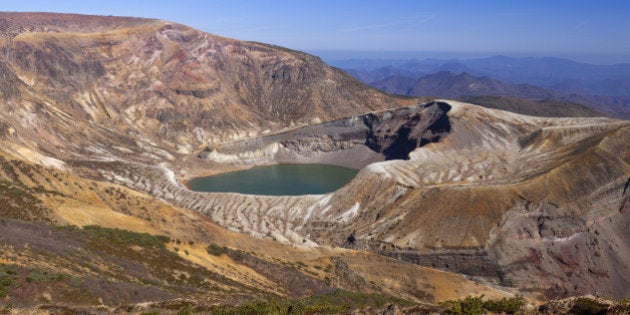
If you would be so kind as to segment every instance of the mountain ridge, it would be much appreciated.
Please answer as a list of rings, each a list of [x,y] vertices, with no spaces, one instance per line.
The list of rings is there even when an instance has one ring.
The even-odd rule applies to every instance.
[[[630,64],[608,65],[593,65],[560,58],[515,58],[504,56],[494,56],[485,58],[469,59],[429,59],[419,60],[415,59],[371,60],[329,60],[332,64],[344,69],[363,82],[368,84],[384,80],[389,76],[402,76],[414,78],[418,78],[444,71],[449,71],[457,74],[467,72],[474,76],[481,77],[487,76],[513,85],[528,84],[541,87],[553,94],[555,99],[564,100],[583,104],[607,114],[622,118],[627,119],[630,106],[630,96],[628,88],[628,79],[630,75]],[[518,95],[508,95],[513,97]]]
[[[528,113],[527,105],[538,109],[528,112],[546,115],[553,113],[557,117],[578,115],[595,116],[604,116],[604,113],[622,118],[626,118],[628,114],[624,107],[623,103],[619,104],[615,103],[614,97],[601,98],[585,95],[567,95],[551,90],[528,84],[510,84],[488,77],[476,77],[464,72],[457,74],[447,71],[423,76],[417,79],[394,75],[379,81],[368,83],[372,86],[393,94],[417,97],[431,95],[448,98],[467,100],[473,100],[485,97],[485,102],[489,102],[492,97],[504,97],[511,98],[510,103],[520,103],[519,106],[509,106],[504,102],[496,101],[487,103],[492,107],[501,109],[500,105],[505,105],[513,110],[519,109],[518,113]],[[550,107],[546,110],[540,107],[553,104],[560,105],[562,110]],[[609,105],[591,105],[589,110],[584,104],[597,104],[603,102]]]

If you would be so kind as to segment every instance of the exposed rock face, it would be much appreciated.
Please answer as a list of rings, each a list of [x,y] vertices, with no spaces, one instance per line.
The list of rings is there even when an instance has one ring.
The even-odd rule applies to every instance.
[[[202,145],[249,137],[317,121],[327,121],[379,109],[400,106],[399,101],[358,83],[343,72],[325,65],[319,58],[295,51],[269,45],[232,40],[204,33],[179,24],[155,20],[24,13],[1,13],[0,25],[4,25],[4,39],[0,44],[0,85],[3,95],[1,124],[14,128],[17,142],[67,158],[82,156],[134,159],[146,161],[173,160],[179,154],[189,154]]]
[[[242,42],[213,36],[179,25],[161,21],[134,19],[121,23],[101,17],[81,27],[85,17],[66,15],[55,16],[63,24],[42,18],[30,28],[28,20],[38,15],[0,14],[0,25],[8,25],[4,40],[0,42],[0,86],[3,92],[0,107],[0,138],[3,154],[89,178],[117,183],[204,215],[228,229],[282,242],[307,246],[328,245],[367,250],[419,264],[447,269],[551,296],[595,293],[616,297],[630,294],[630,187],[630,122],[602,118],[539,118],[520,115],[447,100],[393,109],[412,101],[395,99],[360,84],[312,56],[263,44]],[[362,168],[349,185],[332,194],[286,197],[199,193],[187,190],[177,179],[211,169],[215,172],[255,165],[283,162],[326,163]]]
[[[374,159],[383,161],[367,165],[350,184],[336,192],[324,196],[278,197],[231,194],[207,194],[191,192],[168,181],[139,179],[140,170],[123,170],[117,178],[137,178],[126,183],[207,215],[220,224],[261,237],[270,237],[283,242],[306,245],[325,244],[372,251],[423,265],[456,271],[551,296],[563,296],[591,292],[618,297],[628,294],[629,272],[625,257],[630,251],[628,240],[628,180],[630,172],[627,137],[630,130],[629,122],[598,118],[577,118],[555,119],[530,117],[449,101],[389,111],[299,129],[293,132],[260,138],[257,142],[239,142],[221,147],[233,152],[231,160],[213,150],[207,157],[234,163],[269,163],[274,161],[305,162],[302,154],[324,152],[330,156],[370,151]],[[384,161],[386,156],[370,149],[367,139],[371,139],[366,117],[387,117],[380,126],[409,126],[421,116],[435,118],[413,126],[407,134],[434,135],[433,130],[445,131],[447,125],[451,131],[438,141],[413,149],[406,160]],[[264,147],[277,148],[266,155],[246,154]],[[299,150],[286,144],[309,143],[308,150]],[[330,135],[331,129],[339,133],[336,142]],[[355,166],[361,167],[366,160],[356,159]],[[147,178],[160,177],[157,170]],[[247,156],[258,156],[257,160],[246,160]]]
[[[450,132],[450,124],[447,114],[451,106],[444,102],[431,102],[426,104],[370,113],[320,124],[312,125],[272,135],[230,143],[223,143],[212,148],[206,148],[199,156],[219,163],[254,164],[285,162],[286,163],[323,163],[350,167],[359,169],[375,161],[398,159],[409,159],[409,154],[417,148],[440,140]]]

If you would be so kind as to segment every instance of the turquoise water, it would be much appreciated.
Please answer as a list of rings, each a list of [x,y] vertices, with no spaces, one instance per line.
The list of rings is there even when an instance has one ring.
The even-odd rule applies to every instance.
[[[194,191],[207,192],[233,192],[247,194],[270,195],[290,195],[323,194],[337,190],[353,179],[358,170],[334,166],[315,164],[288,164],[286,165],[277,165],[256,167],[246,170],[220,174],[214,176],[194,178],[187,183],[188,188]]]

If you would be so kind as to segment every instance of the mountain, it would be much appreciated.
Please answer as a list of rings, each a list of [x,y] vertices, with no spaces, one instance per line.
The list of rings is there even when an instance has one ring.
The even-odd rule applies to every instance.
[[[515,86],[524,85],[541,87],[554,95],[554,99],[568,101],[582,104],[609,115],[626,119],[630,118],[630,90],[628,89],[630,77],[630,64],[610,65],[594,65],[557,58],[514,58],[503,56],[492,56],[494,57],[471,59],[444,59],[404,60],[400,59],[366,60],[357,59],[345,60],[330,60],[331,64],[344,69],[363,82],[369,84],[376,83],[386,85],[385,73],[399,81],[413,79],[442,72],[465,73],[475,77],[491,78]],[[503,96],[522,97],[516,94],[498,94]],[[411,95],[401,88],[398,94]],[[420,95],[441,95],[434,93]],[[487,95],[497,95],[496,91]]]
[[[274,46],[218,37],[178,24],[160,20],[39,13],[1,13],[0,53],[0,304],[2,311],[67,313],[132,312],[260,312],[264,310],[384,313],[407,307],[409,313],[446,311],[438,302],[480,295],[498,300],[522,293],[535,304],[551,298],[596,294],[618,299],[630,293],[629,239],[630,122],[608,118],[539,118],[448,100],[431,101],[390,95],[369,87],[311,55]],[[323,195],[275,196],[193,192],[182,183],[193,177],[280,163],[320,163],[346,166],[361,170],[349,184],[335,192]]]
[[[628,135],[630,124],[626,121],[603,118],[540,118],[484,108],[454,101],[438,101],[425,104],[363,115],[329,123],[304,127],[294,131],[264,137],[255,142],[243,141],[211,149],[206,158],[212,162],[237,161],[244,163],[324,163],[350,166],[362,169],[352,182],[335,193],[320,196],[295,198],[252,196],[226,196],[221,200],[180,189],[163,180],[159,186],[165,193],[160,196],[205,213],[221,224],[227,224],[253,235],[271,235],[282,242],[298,243],[303,240],[375,252],[430,267],[437,267],[477,277],[506,286],[513,286],[540,297],[560,297],[595,292],[604,296],[622,297],[628,294],[629,269],[625,257],[630,250],[627,226],[630,194],[627,188],[630,172]],[[239,214],[253,210],[265,215],[248,218]],[[133,183],[134,187],[143,187],[140,180]]]
[[[369,83],[374,87],[390,93],[411,96],[432,96],[464,100],[468,102],[492,108],[507,110],[528,115],[561,117],[572,116],[603,116],[602,112],[587,107],[578,103],[579,102],[590,104],[591,100],[580,96],[565,97],[555,92],[527,84],[509,84],[487,77],[476,77],[466,73],[455,74],[445,71],[425,76],[415,79],[399,76],[391,76],[383,80]],[[564,98],[576,101],[575,102],[565,101]],[[605,112],[615,111],[612,109]]]
[[[411,96],[420,96],[433,95],[448,98],[455,98],[467,96],[503,95],[524,98],[543,99],[553,97],[554,93],[539,87],[525,84],[513,85],[509,84],[487,77],[475,77],[465,72],[459,74],[455,74],[447,71],[443,71],[434,74],[428,75],[415,79],[397,76],[392,76],[380,81],[369,83],[372,86],[390,93]]]
[[[296,247],[240,233],[230,225],[220,226],[193,207],[179,206],[158,187],[163,179],[176,187],[183,187],[176,178],[214,170],[226,170],[234,166],[208,163],[196,157],[203,148],[229,141],[271,134],[305,125],[408,104],[414,101],[392,97],[357,82],[345,73],[328,66],[316,57],[272,45],[238,41],[207,34],[176,23],[147,19],[41,13],[0,13],[3,39],[0,43],[0,269],[0,310],[28,312],[35,308],[43,312],[146,312],[172,313],[189,310],[208,312],[219,308],[264,301],[291,300],[305,308],[301,299],[314,296],[310,307],[332,307],[336,310],[394,305],[426,305],[479,292],[500,298],[506,294],[460,277],[370,253],[327,248]],[[374,276],[372,272],[384,264],[393,267]],[[406,273],[419,275],[412,282],[405,277]],[[367,299],[381,302],[377,305],[361,302]],[[144,187],[134,188],[137,179]]]
[[[3,130],[13,130],[24,145],[52,152],[104,155],[90,150],[94,143],[106,144],[106,155],[127,155],[129,150],[146,145],[174,152],[190,152],[200,145],[251,136],[266,130],[272,131],[316,121],[325,121],[367,111],[400,106],[396,99],[360,84],[343,72],[327,66],[318,58],[294,51],[263,44],[231,40],[208,34],[180,25],[163,21],[131,19],[119,24],[119,18],[96,17],[82,28],[84,16],[69,15],[41,18],[42,14],[3,13],[0,17],[8,25],[0,61],[4,102],[2,111],[13,113],[0,119]],[[77,134],[76,130],[92,130],[85,135]],[[48,138],[45,143],[37,143],[41,137]],[[56,25],[49,28],[47,22]]]
[[[369,73],[384,67],[391,67],[400,71],[410,72],[433,73],[442,71],[461,72],[467,72],[475,76],[487,76],[513,84],[528,84],[551,88],[555,86],[559,88],[564,84],[581,85],[584,89],[581,94],[588,94],[618,96],[628,96],[627,89],[627,82],[630,77],[630,64],[606,65],[597,65],[582,63],[560,58],[515,58],[504,56],[493,56],[485,58],[465,59],[406,59],[363,60],[359,59],[341,60],[327,60],[333,65],[343,69],[352,69]],[[568,94],[576,91],[566,90]],[[379,80],[374,78],[369,81]]]

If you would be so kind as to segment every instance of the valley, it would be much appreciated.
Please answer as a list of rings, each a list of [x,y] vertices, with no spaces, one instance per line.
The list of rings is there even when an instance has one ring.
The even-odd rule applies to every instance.
[[[11,280],[0,303],[16,309],[86,310],[90,312],[143,311],[176,312],[187,307],[203,312],[260,301],[291,301],[322,296],[334,302],[336,295],[353,302],[337,304],[337,311],[360,309],[362,298],[383,303],[362,306],[366,312],[421,307],[443,312],[439,302],[481,295],[497,299],[523,294],[533,309],[545,301],[591,294],[617,300],[630,295],[630,189],[630,121],[604,117],[535,117],[448,99],[423,99],[394,96],[369,87],[314,56],[276,46],[219,37],[183,25],[160,20],[62,14],[0,13],[3,30],[0,46],[0,218],[0,277]],[[183,184],[194,178],[284,164],[320,164],[357,170],[341,188],[315,194],[276,195],[192,191]]]

